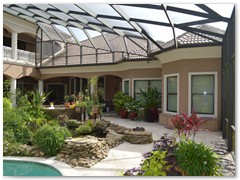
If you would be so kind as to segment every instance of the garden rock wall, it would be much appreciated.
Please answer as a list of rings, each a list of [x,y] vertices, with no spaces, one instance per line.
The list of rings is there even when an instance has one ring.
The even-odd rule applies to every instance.
[[[135,131],[129,130],[124,132],[124,140],[133,144],[148,144],[153,142],[152,136],[152,132],[144,131]]]
[[[43,108],[43,111],[48,114],[55,118],[56,118],[60,115],[67,115],[69,119],[79,119],[80,117],[80,113],[77,113],[75,110],[75,108],[67,108],[61,107],[57,107],[53,109]]]
[[[102,138],[98,138],[91,136],[86,136],[83,138],[76,138],[70,139],[65,141],[65,143],[60,153],[57,155],[56,160],[58,160],[66,163],[74,167],[78,166],[90,168],[91,167],[101,160],[108,156],[109,148],[106,141]]]

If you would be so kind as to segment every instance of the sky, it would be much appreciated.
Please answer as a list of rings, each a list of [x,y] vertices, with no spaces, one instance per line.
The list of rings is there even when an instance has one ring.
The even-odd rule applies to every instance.
[[[170,23],[164,11],[163,10],[159,10],[143,8],[137,8],[126,6],[120,6],[118,10],[124,13],[126,18],[135,18],[148,20],[157,21],[165,23]],[[138,25],[142,28],[156,41],[161,41],[165,42],[169,41],[173,39],[173,32],[171,27],[168,27],[150,24],[138,23]],[[170,11],[167,11],[170,19],[173,24],[178,24],[201,20],[205,20],[207,18]],[[234,4],[206,4],[216,12],[225,17],[230,17],[233,9]],[[91,10],[100,14],[106,14],[110,15],[119,16],[119,14],[115,11],[108,5],[86,4],[85,6]],[[123,26],[128,28],[132,28],[132,24],[125,21],[112,20],[104,19],[100,19],[98,20],[106,22],[109,27],[118,26]],[[171,6],[183,8],[199,12],[206,13],[205,11],[195,5],[191,3],[192,4],[164,4],[166,8],[170,5]],[[78,39],[80,41],[87,39],[86,34],[82,32],[82,30],[74,28],[70,28],[75,35]],[[216,22],[212,23],[207,24],[225,31],[227,26],[227,22]],[[73,10],[77,10],[82,11],[73,5],[65,3],[63,7],[61,2],[61,5],[56,7],[66,12],[68,12],[69,6]],[[176,36],[178,36],[184,33],[183,29],[174,28]],[[89,31],[90,36],[93,37],[101,35],[98,31]],[[66,28],[59,26],[57,28],[69,34],[70,34]],[[63,20],[65,18],[63,12],[62,14],[53,12],[57,17],[63,16]],[[125,31],[117,30],[117,32],[123,32]],[[133,33],[138,35],[140,34],[135,32]],[[196,25],[191,27],[198,26]],[[83,22],[85,21],[83,18]]]

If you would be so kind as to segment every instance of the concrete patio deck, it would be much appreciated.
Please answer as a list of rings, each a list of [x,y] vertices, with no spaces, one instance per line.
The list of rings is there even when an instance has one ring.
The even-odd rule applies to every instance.
[[[40,158],[13,158],[15,159],[36,160],[45,163],[49,164],[55,167],[65,176],[118,176],[122,174],[126,170],[134,167],[138,167],[142,159],[143,158],[141,154],[145,152],[150,151],[152,147],[152,143],[150,144],[139,145],[137,144],[131,144],[125,141],[124,143],[110,150],[108,157],[104,159],[90,168],[84,168],[80,167],[72,168],[68,165],[64,163],[54,160],[54,157],[48,159]],[[109,121],[112,123],[118,124],[129,128],[144,127],[147,131],[151,131],[153,135],[153,140],[158,140],[164,133],[168,133],[168,135],[173,135],[175,130],[171,130],[162,126],[157,122],[152,123],[148,122],[138,121],[132,121],[128,119],[121,119],[117,117],[104,117],[102,118]],[[221,141],[219,142],[224,142],[221,136],[221,132],[208,132],[202,131],[197,134],[195,138],[196,142],[203,142],[210,146],[213,146],[212,142]],[[223,158],[228,159],[232,161],[232,157],[230,153],[222,156]],[[227,173],[223,176],[232,176],[232,173]]]

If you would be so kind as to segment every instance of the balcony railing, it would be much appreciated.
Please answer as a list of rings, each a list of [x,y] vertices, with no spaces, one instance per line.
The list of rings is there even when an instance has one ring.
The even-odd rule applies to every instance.
[[[12,48],[11,47],[7,47],[3,46],[3,56],[8,58],[12,58]]]
[[[17,52],[17,60],[21,60],[25,62],[31,63],[35,63],[35,53],[27,51],[21,50],[18,49]],[[10,47],[3,46],[3,56],[6,58],[12,58],[12,48]]]

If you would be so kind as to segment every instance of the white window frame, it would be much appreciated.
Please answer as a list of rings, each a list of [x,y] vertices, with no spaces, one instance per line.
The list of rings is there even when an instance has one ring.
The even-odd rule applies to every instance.
[[[132,96],[134,99],[134,95],[135,81],[138,80],[161,80],[162,82],[162,78],[133,78],[132,81]]]
[[[218,74],[215,70],[214,72],[189,72],[188,75],[188,114],[190,115],[192,113],[191,104],[191,98],[192,90],[191,92],[192,80],[191,82],[192,78],[192,75],[214,75],[214,89],[215,87],[214,92],[214,114],[196,114],[200,117],[210,117],[217,118],[218,110]]]
[[[168,74],[164,75],[164,100],[163,98],[164,102],[164,107],[163,111],[164,113],[174,115],[179,114],[179,73],[174,73],[176,74]],[[167,78],[170,77],[175,77],[173,76],[177,76],[177,112],[173,112],[167,111]]]
[[[131,96],[130,87],[130,79],[122,79],[122,92],[124,92],[125,87],[124,86],[124,82],[127,81],[129,82],[129,91],[128,89],[129,93],[129,96]]]

